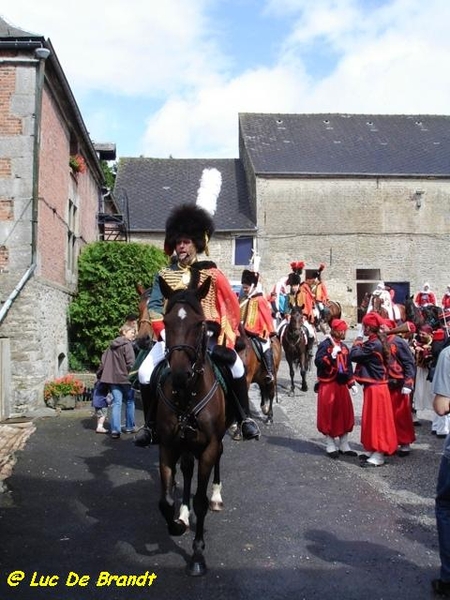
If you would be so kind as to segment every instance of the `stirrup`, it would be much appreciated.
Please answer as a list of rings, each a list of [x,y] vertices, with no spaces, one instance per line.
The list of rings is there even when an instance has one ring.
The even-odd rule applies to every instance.
[[[243,439],[246,440],[255,439],[259,439],[261,434],[260,430],[258,426],[254,420],[248,417],[242,421],[241,426],[241,430]]]
[[[137,433],[134,438],[134,445],[138,447],[146,447],[150,445],[154,445],[160,443],[154,427],[149,426],[145,424]]]

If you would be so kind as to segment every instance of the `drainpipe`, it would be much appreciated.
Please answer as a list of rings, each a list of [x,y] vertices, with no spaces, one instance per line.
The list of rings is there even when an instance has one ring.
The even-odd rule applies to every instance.
[[[35,55],[38,60],[35,100],[35,111],[34,132],[33,155],[32,192],[31,240],[31,263],[27,270],[19,282],[0,309],[0,324],[2,323],[14,301],[32,275],[36,267],[37,257],[37,236],[38,214],[39,176],[40,141],[42,110],[42,101],[44,84],[45,66],[45,62],[50,54],[50,50],[40,47],[35,50]]]

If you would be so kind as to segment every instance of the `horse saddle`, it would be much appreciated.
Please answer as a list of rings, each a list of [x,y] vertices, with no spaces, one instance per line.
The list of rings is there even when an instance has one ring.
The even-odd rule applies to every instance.
[[[257,358],[261,363],[262,360],[263,352],[263,348],[261,340],[256,336],[249,336],[252,344],[252,346]]]

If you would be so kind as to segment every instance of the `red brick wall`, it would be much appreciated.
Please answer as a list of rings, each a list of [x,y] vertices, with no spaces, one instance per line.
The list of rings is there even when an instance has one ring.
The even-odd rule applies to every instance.
[[[10,113],[10,103],[11,97],[15,90],[16,81],[15,76],[15,68],[11,66],[0,69],[0,130],[3,135],[20,135],[22,132],[22,123],[20,118],[18,118]]]
[[[69,183],[69,169],[68,165],[69,149],[69,135],[60,117],[59,112],[47,91],[44,89],[42,108],[41,143],[39,185],[38,222],[38,274],[47,279],[63,286],[66,284],[65,269],[67,238],[67,210]]]

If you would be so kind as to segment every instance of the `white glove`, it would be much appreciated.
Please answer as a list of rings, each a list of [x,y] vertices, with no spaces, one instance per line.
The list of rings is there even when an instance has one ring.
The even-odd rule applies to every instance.
[[[353,384],[350,389],[351,393],[354,395],[356,395],[358,392],[358,386],[357,388],[356,384]]]
[[[412,390],[411,389],[407,387],[403,387],[401,390],[401,394],[403,394],[407,395],[411,394]]]
[[[336,359],[337,355],[337,354],[341,352],[341,348],[338,346],[334,346],[332,351],[331,355],[333,359]]]

